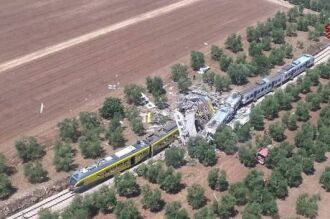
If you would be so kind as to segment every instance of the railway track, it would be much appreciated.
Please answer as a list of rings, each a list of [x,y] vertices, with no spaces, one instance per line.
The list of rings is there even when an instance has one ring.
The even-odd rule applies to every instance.
[[[50,209],[61,204],[64,202],[68,201],[69,204],[71,199],[72,200],[75,195],[76,194],[72,192],[67,189],[61,192],[42,201],[13,215],[9,217],[6,218],[11,219],[16,219],[37,218],[38,213],[42,209]],[[329,46],[324,49],[314,56],[315,58],[315,65],[311,68],[313,68],[317,65],[325,62],[329,59],[330,55],[330,46]],[[86,193],[90,193],[96,190],[100,187],[105,184],[109,184],[114,180],[112,179],[108,181],[97,186],[93,189],[87,191]],[[298,76],[291,82],[285,84],[288,84],[293,83],[297,80]],[[307,72],[304,72],[300,75],[303,75]],[[137,168],[137,166],[134,168],[133,169]],[[57,208],[60,209],[60,207]]]
[[[38,214],[41,209],[47,209],[59,204],[60,203],[64,202],[64,201],[69,199],[75,195],[75,194],[67,189],[61,192],[42,201],[20,212],[9,217],[7,218],[10,219],[16,219],[29,218],[33,218],[37,217]]]

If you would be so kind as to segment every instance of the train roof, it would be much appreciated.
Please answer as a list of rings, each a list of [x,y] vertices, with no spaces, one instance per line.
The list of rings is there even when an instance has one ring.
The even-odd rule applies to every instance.
[[[299,64],[304,63],[308,61],[313,58],[313,56],[306,54],[304,54],[304,55],[300,57],[292,62],[293,65],[301,65]]]
[[[154,133],[150,135],[145,139],[136,141],[136,142],[113,154],[108,156],[85,168],[80,169],[74,172],[72,175],[75,179],[79,180],[91,174],[104,168],[105,167],[115,163],[120,160],[148,147],[170,132],[176,128],[176,123],[175,123],[171,121],[171,122],[165,124],[161,129]]]

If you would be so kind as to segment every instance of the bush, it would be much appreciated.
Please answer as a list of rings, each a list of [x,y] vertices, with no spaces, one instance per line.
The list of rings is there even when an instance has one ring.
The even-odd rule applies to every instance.
[[[210,145],[209,144],[206,140],[200,137],[196,137],[194,138],[190,138],[188,144],[187,149],[188,147],[188,153],[190,157],[195,158],[196,158],[202,163],[206,166],[213,165],[216,163],[217,159],[215,152],[215,148]]]
[[[231,79],[227,76],[225,76],[215,75],[214,79],[214,83],[216,90],[216,91],[220,92],[224,91],[228,91],[230,88],[231,83]]]
[[[97,136],[93,135],[91,136],[84,136],[80,137],[79,142],[79,148],[81,153],[84,157],[85,158],[95,158],[99,157],[102,153],[102,150],[101,143]]]
[[[309,118],[309,110],[308,106],[305,102],[299,101],[297,105],[295,115],[296,115],[298,120],[301,121],[307,121]]]
[[[120,121],[120,117],[118,116],[114,116],[114,117],[109,124],[109,126],[107,131],[106,138],[108,139],[108,143],[114,147],[118,147],[123,145],[124,141],[123,133],[123,129],[121,126]],[[135,119],[140,117],[137,117],[130,120],[131,122]]]
[[[261,107],[257,106],[252,108],[249,116],[250,118],[250,122],[251,126],[255,128],[257,130],[262,130],[264,127],[263,115],[264,113]]]
[[[196,71],[200,69],[205,63],[204,56],[204,54],[198,51],[192,51],[191,54],[191,66],[194,71]]]
[[[60,216],[56,213],[51,212],[49,209],[43,209],[39,211],[38,216],[39,219],[58,219],[59,217]]]
[[[236,203],[238,205],[245,205],[248,199],[247,198],[248,191],[244,184],[242,182],[238,182],[231,185],[230,184],[229,192],[231,195],[235,197]]]
[[[187,198],[189,205],[191,205],[193,209],[197,209],[202,207],[204,206],[206,202],[206,198],[204,194],[205,192],[204,188],[201,186],[197,184],[193,184],[190,188],[189,186],[187,190],[188,191]]]
[[[163,206],[163,202],[161,199],[161,193],[159,189],[151,190],[150,186],[149,185],[145,185],[142,189],[143,199],[143,207],[151,210],[149,211],[156,212],[161,210]]]
[[[159,77],[155,76],[157,77],[151,78],[152,77],[147,77],[146,82],[148,91],[155,97],[156,97],[167,94],[166,93],[166,90],[164,89],[163,80]]]
[[[36,138],[32,137],[23,137],[15,142],[15,145],[18,155],[23,162],[27,162],[30,161],[35,160],[42,157],[43,155],[43,149],[41,145],[37,142]]]
[[[5,156],[1,153],[0,154],[0,173],[3,173],[8,174],[10,172],[9,169],[9,168],[6,163],[7,161]]]
[[[288,121],[288,125],[287,125],[289,130],[293,131],[297,129],[297,119],[296,115],[292,114],[292,116],[291,114]]]
[[[131,173],[130,172],[126,172],[121,175],[117,175],[114,180],[115,184],[115,189],[116,187],[117,193],[121,196],[123,196],[130,197],[138,195],[140,191],[139,189],[139,185],[137,184],[135,176]]]
[[[187,78],[188,77],[188,73],[187,71],[188,69],[186,65],[178,64],[176,64],[171,66],[171,75],[172,79],[174,82],[178,82],[179,80],[179,79],[183,78]]]
[[[251,73],[251,72],[249,68],[246,64],[239,64],[231,63],[229,66],[227,71],[232,83],[236,85],[243,85],[247,83],[248,82],[247,78]]]
[[[319,201],[320,197],[316,195],[314,195],[311,197],[309,197],[307,193],[304,193],[300,195],[299,196],[296,203],[296,210],[297,214],[310,218],[313,218],[317,216],[318,208],[318,204],[317,202]]]
[[[174,172],[172,168],[168,168],[167,170],[159,172],[157,178],[157,183],[161,186],[159,187],[168,193],[175,193],[181,190],[182,186],[181,185],[181,180],[182,176],[180,172]]]
[[[243,125],[241,125],[238,123],[236,123],[235,126],[234,130],[237,136],[238,141],[242,143],[247,141],[252,138],[251,137],[250,131],[251,127],[250,123],[247,123]]]
[[[278,115],[279,109],[280,111],[280,106],[277,99],[273,96],[266,96],[264,100],[260,103],[260,106],[264,113],[263,114],[267,119],[271,120],[277,117]]]
[[[143,125],[141,117],[140,116],[130,121],[131,125],[131,126],[134,133],[139,135],[143,135],[145,133],[145,129]],[[110,134],[112,141],[112,143],[116,143],[113,145],[118,145],[122,143],[123,141],[122,132],[121,130],[123,129],[121,129],[116,132],[112,133],[115,134],[119,135],[121,136],[112,135]],[[118,144],[116,141],[113,141],[114,140],[119,138],[120,140]]]
[[[189,88],[192,84],[191,80],[187,77],[183,77],[179,79],[178,84],[178,88],[181,93],[187,93],[189,90]]]
[[[330,192],[330,167],[327,167],[322,174],[319,181],[326,190],[328,192]]]
[[[264,55],[260,55],[254,58],[253,59],[252,63],[251,63],[253,67],[253,73],[257,75],[262,75],[260,76],[268,75],[270,71],[271,66],[270,63],[269,59]]]
[[[172,218],[179,219],[189,219],[187,211],[183,208],[181,206],[180,202],[175,201],[168,204],[167,205],[165,211],[165,218],[168,219],[174,219]]]
[[[8,176],[2,173],[0,175],[0,200],[4,199],[11,195],[12,194],[14,190],[8,177]]]
[[[257,150],[254,148],[248,148],[245,146],[241,146],[239,150],[239,158],[240,162],[246,166],[247,167],[254,167],[256,164],[257,163],[256,158]]]
[[[93,198],[95,203],[94,206],[101,211],[101,212],[106,213],[113,210],[115,207],[117,203],[117,200],[115,192],[107,186],[102,186],[98,191],[93,194]]]
[[[199,210],[194,213],[194,219],[214,219],[216,218],[214,214],[212,209],[206,206]]]
[[[104,102],[102,107],[99,110],[102,117],[106,119],[111,119],[113,118],[115,114],[117,114],[123,117],[124,115],[124,109],[120,100],[121,99],[110,97],[108,97]]]
[[[267,187],[268,189],[275,197],[283,199],[288,195],[288,185],[286,180],[282,174],[278,171],[274,170],[271,175],[267,184]]]
[[[64,141],[71,140],[72,142],[76,142],[79,136],[78,126],[79,128],[78,121],[74,118],[67,118],[57,124],[58,129],[59,127],[60,133],[60,138]]]
[[[165,150],[165,161],[167,166],[172,166],[175,168],[181,167],[184,163],[184,160],[185,150],[181,148],[176,147],[172,147]]]
[[[129,84],[125,86],[124,91],[125,96],[126,100],[129,104],[140,105],[144,104],[143,103],[143,102],[142,96],[143,88],[135,84]]]
[[[270,63],[274,66],[277,65],[281,66],[281,64],[282,66],[284,61],[285,55],[286,57],[285,50],[281,47],[279,48],[274,48],[271,52],[269,58]]]
[[[126,201],[118,202],[115,209],[115,214],[117,219],[136,219],[140,218],[140,216],[138,210],[135,205],[133,201],[132,200],[128,200]]]
[[[281,44],[285,43],[285,32],[281,29],[277,28],[273,30],[272,33],[273,42],[277,44]]]
[[[261,216],[262,208],[260,204],[256,202],[250,202],[252,203],[248,203],[248,204],[244,209],[242,216],[243,219],[259,219],[263,218]]]
[[[319,94],[313,93],[308,93],[306,97],[306,101],[310,104],[311,108],[312,111],[316,111],[316,110],[320,109],[321,98]]]
[[[227,39],[225,43],[227,49],[229,49],[233,52],[236,53],[243,50],[241,39],[241,36],[239,35],[237,35],[234,33],[230,35]]]
[[[285,138],[284,132],[285,130],[284,126],[279,122],[275,122],[275,123],[270,124],[269,129],[269,133],[270,135],[274,140],[279,142],[284,140]]]
[[[233,63],[233,58],[229,56],[223,55],[222,55],[219,61],[219,65],[221,70],[226,72],[230,64]]]
[[[222,48],[221,50],[218,46],[212,45],[211,48],[211,58],[215,61],[219,61],[221,57],[223,54]]]
[[[234,215],[235,211],[235,205],[236,201],[235,197],[229,194],[227,194],[222,197],[221,201],[217,202],[214,202],[213,207],[214,205],[215,213],[221,218],[227,218],[231,216],[232,215]]]
[[[54,156],[53,164],[55,165],[55,169],[58,171],[63,171],[67,172],[71,170],[73,166],[73,161],[71,147],[69,143],[66,143],[60,142],[59,141],[55,143],[54,150],[55,153]]]
[[[314,160],[311,158],[305,157],[304,156],[302,165],[303,170],[306,175],[311,175],[313,174],[315,169],[314,168]]]
[[[251,43],[251,42],[255,41],[259,41],[260,36],[260,32],[254,27],[250,26],[246,28],[247,41]]]
[[[235,133],[229,126],[226,126],[222,125],[224,126],[219,126],[214,136],[214,143],[215,143],[217,148],[223,151],[227,154],[233,154],[238,150],[237,143],[237,137]]]
[[[251,42],[250,44],[249,51],[249,55],[252,57],[256,57],[263,54],[262,51],[263,53],[264,44],[255,42]]]
[[[27,178],[29,182],[34,184],[36,183],[40,183],[45,181],[49,178],[47,178],[47,174],[48,174],[46,170],[44,170],[40,162],[36,161],[34,162],[30,162],[24,165],[24,174],[26,178]]]
[[[81,125],[83,135],[86,135],[88,132],[92,131],[99,132],[101,129],[101,124],[97,115],[95,112],[80,112],[79,116],[79,120]]]

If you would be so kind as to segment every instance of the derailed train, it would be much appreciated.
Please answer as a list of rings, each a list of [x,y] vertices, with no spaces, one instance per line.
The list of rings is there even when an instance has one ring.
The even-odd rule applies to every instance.
[[[112,155],[106,157],[100,160],[96,163],[92,165],[74,172],[71,176],[69,182],[69,186],[71,190],[77,190],[80,188],[91,185],[95,183],[111,177],[147,159],[170,145],[176,138],[179,132],[175,122],[171,122],[164,125],[162,129],[155,133],[150,135],[146,138],[135,143]],[[257,99],[266,94],[274,88],[280,86],[289,80],[292,79],[309,68],[314,65],[314,57],[311,55],[305,54],[288,65],[284,66],[280,71],[275,74],[266,77],[254,84],[241,91],[230,96],[227,99],[220,109],[216,112],[214,116],[207,124],[204,130],[201,134],[207,136],[212,135],[220,124],[228,123],[233,117],[239,107],[247,104]]]
[[[273,89],[282,85],[297,76],[304,71],[314,65],[314,57],[308,54],[304,54],[299,58],[295,60],[290,64],[283,66],[280,71],[274,74],[270,75],[266,77],[254,84],[240,91],[233,94],[226,99],[219,109],[208,123],[207,123],[202,135],[211,139],[217,128],[221,124],[225,124],[231,121],[235,114],[238,108],[258,99],[263,96],[269,92]]]
[[[106,157],[100,160],[94,164],[85,168],[75,171],[71,176],[69,182],[69,189],[78,191],[80,187],[81,188],[86,187],[111,177],[145,160],[162,150],[169,145],[176,139],[178,131],[175,122],[170,122],[165,124],[161,129],[142,140],[139,140],[133,144],[119,151],[112,155]]]

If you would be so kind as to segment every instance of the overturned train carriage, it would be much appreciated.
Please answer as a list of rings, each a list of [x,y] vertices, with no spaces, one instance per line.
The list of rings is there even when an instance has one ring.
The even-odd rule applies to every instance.
[[[152,156],[162,150],[168,146],[176,139],[178,132],[175,122],[171,122],[164,125],[161,129],[142,140],[139,140],[133,144],[114,154],[106,157],[100,160],[92,165],[74,172],[71,176],[69,182],[69,186],[71,190],[78,190],[76,189],[92,185],[101,181],[109,178],[135,165]]]

